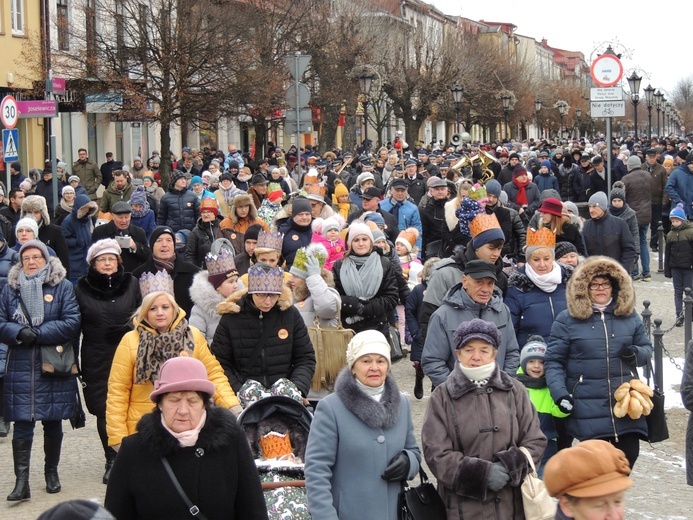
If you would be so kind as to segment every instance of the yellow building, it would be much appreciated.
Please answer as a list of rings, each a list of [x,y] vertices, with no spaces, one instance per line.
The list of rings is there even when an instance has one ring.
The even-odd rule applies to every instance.
[[[41,29],[41,0],[0,0],[0,100],[10,94],[18,101],[28,101],[35,98],[31,89],[43,77],[22,54],[23,47],[32,39],[38,40]],[[22,164],[22,171],[25,175],[30,168],[44,168],[44,127],[45,119],[31,118],[19,118],[16,127],[19,132],[18,150],[19,160]],[[9,167],[0,158],[0,179],[6,185]],[[34,60],[37,64],[41,62],[40,50]],[[0,130],[5,128],[0,120]],[[5,193],[6,198],[10,188]],[[4,146],[0,151],[4,152]]]

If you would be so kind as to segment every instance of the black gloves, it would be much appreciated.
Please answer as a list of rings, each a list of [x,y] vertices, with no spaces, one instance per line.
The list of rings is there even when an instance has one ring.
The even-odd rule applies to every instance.
[[[572,413],[574,406],[574,401],[571,395],[566,395],[556,399],[555,403],[562,413],[568,414]]]
[[[628,364],[635,364],[637,355],[637,347],[632,345],[623,348],[620,354],[620,357],[622,361]]]
[[[342,314],[346,316],[350,316],[363,315],[364,310],[364,306],[358,297],[345,295],[341,297],[342,303]]]
[[[23,327],[25,328],[21,329],[17,336],[17,340],[26,346],[33,346],[37,339],[38,335],[32,328],[28,327]]]
[[[385,470],[381,477],[383,480],[392,481],[402,481],[407,480],[410,467],[410,463],[408,455],[403,451],[392,460]]]
[[[500,490],[509,482],[510,478],[509,474],[507,470],[504,465],[500,462],[493,462],[491,468],[491,470],[489,474],[487,486],[492,491],[496,492]]]

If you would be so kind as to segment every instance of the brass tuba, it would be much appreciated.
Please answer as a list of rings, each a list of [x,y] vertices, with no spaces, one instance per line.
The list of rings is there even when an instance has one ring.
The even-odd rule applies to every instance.
[[[494,172],[488,167],[495,162],[495,158],[490,154],[486,151],[480,150],[471,160],[472,164],[479,164],[482,171],[482,175],[479,181],[483,186],[487,182],[495,177]]]

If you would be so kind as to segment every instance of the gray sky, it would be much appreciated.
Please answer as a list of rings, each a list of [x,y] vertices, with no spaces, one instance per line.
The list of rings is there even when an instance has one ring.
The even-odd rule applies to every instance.
[[[578,3],[574,4],[540,0],[528,3],[506,0],[497,0],[493,2],[471,2],[467,0],[425,0],[438,8],[442,12],[475,20],[512,23],[517,26],[516,33],[539,40],[546,38],[549,46],[583,53],[588,64],[611,43],[617,53],[621,53],[625,78],[635,69],[642,78],[640,97],[644,98],[643,89],[649,84],[662,90],[668,99],[677,81],[691,74],[689,69],[677,67],[675,56],[683,56],[690,43],[687,30],[675,24],[676,13],[659,10],[645,11],[632,4],[608,0],[593,4]],[[625,79],[622,83],[625,90],[629,90]],[[678,16],[687,17],[681,12]]]

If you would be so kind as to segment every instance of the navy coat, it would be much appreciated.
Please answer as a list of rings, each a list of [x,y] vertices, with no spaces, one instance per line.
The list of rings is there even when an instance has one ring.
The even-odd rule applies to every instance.
[[[511,273],[508,282],[508,290],[504,302],[510,311],[518,343],[521,349],[526,343],[528,335],[537,334],[543,337],[545,341],[549,339],[552,323],[559,314],[566,309],[566,284],[572,273],[572,267],[561,265],[562,281],[552,293],[545,292],[536,286],[528,277],[524,266]]]
[[[44,318],[42,325],[34,327],[38,335],[35,345],[30,348],[17,343],[18,332],[26,326],[15,321],[15,314],[20,307],[19,296],[19,276],[21,264],[14,265],[8,274],[8,282],[0,294],[0,340],[9,346],[4,386],[4,416],[7,421],[63,420],[72,417],[75,411],[77,386],[74,377],[62,378],[43,377],[41,371],[40,347],[65,344],[78,339],[81,317],[72,284],[65,279],[65,270],[56,257],[50,257],[48,261],[52,269],[43,286]]]
[[[157,218],[157,225],[165,225],[170,227],[176,232],[182,229],[192,230],[196,225],[199,214],[200,200],[193,192],[186,189],[180,191],[176,189],[171,185],[167,193],[160,200],[159,210]]]
[[[62,230],[69,249],[69,269],[71,278],[75,279],[85,275],[88,268],[86,257],[88,249],[91,245],[92,226],[91,217],[97,213],[98,207],[96,203],[90,200],[87,195],[80,195],[76,197],[72,213],[65,218],[61,224]]]

